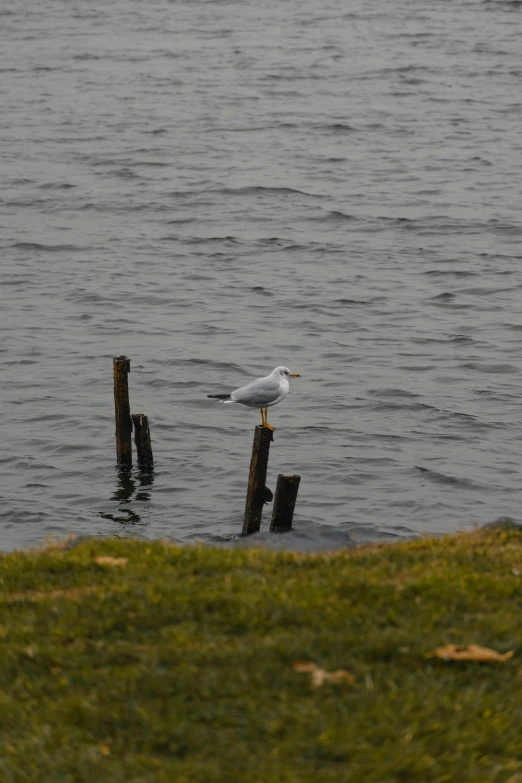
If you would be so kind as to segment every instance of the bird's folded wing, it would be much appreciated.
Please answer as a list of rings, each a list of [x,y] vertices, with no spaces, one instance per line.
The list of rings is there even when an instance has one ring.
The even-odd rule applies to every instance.
[[[232,400],[245,403],[252,406],[262,406],[271,402],[280,396],[280,388],[278,383],[266,378],[262,378],[254,381],[247,386],[236,390],[231,395]]]
[[[272,380],[271,376],[264,376],[253,380],[246,385],[246,387],[240,387],[243,388],[249,388],[255,386],[257,386],[261,384],[268,383]]]

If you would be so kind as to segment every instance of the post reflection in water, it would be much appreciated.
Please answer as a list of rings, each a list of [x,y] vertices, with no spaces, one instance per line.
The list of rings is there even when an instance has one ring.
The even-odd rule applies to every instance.
[[[113,494],[109,500],[119,503],[118,514],[106,513],[100,513],[99,516],[120,523],[131,523],[135,524],[142,523],[142,519],[139,513],[131,507],[124,507],[124,504],[136,502],[141,503],[149,503],[151,499],[151,495],[147,488],[152,486],[154,479],[154,475],[153,471],[142,471],[138,469],[132,469],[118,468],[117,473],[117,485]]]

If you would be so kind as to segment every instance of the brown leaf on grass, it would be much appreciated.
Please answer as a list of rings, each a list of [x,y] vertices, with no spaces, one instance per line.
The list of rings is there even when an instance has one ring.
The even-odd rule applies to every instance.
[[[352,684],[355,678],[348,672],[341,669],[334,672],[329,672],[319,667],[312,662],[298,662],[293,663],[294,670],[299,672],[311,674],[311,684],[313,688],[321,687],[325,681],[336,682],[334,683],[345,682]]]
[[[293,664],[294,670],[300,672],[310,672],[314,671],[317,667],[314,663],[302,661],[302,662],[298,661]]]
[[[113,567],[125,567],[128,562],[128,558],[119,558],[115,557],[98,555],[94,555],[93,558],[96,563],[101,565],[105,565]]]
[[[427,654],[426,658],[436,657],[448,661],[462,661],[493,662],[498,661],[503,662],[507,661],[513,657],[515,651],[510,651],[503,654],[497,652],[491,649],[472,644],[470,645],[455,645],[452,644],[437,648],[432,652]]]

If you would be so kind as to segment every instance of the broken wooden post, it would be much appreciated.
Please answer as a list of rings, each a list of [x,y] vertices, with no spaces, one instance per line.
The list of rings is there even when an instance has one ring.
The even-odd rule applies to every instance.
[[[134,436],[138,459],[138,463],[140,470],[147,472],[151,471],[153,467],[153,457],[151,445],[151,441],[148,417],[143,414],[132,414],[132,420],[134,431]]]
[[[300,475],[285,476],[279,473],[277,484],[270,530],[272,532],[286,532],[292,529],[292,523],[300,480]]]
[[[128,374],[130,371],[130,360],[124,356],[113,358],[114,388],[116,431],[116,444],[117,462],[122,467],[130,467],[132,464],[132,441],[131,436],[132,426],[130,412],[128,385]]]
[[[258,531],[260,527],[263,504],[272,499],[272,492],[265,486],[270,444],[273,440],[273,434],[270,429],[261,425],[257,425],[255,431],[250,470],[242,535],[245,536]]]

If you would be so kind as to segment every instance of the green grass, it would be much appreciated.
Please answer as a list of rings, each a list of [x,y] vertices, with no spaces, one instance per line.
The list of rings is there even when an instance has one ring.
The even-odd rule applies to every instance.
[[[516,530],[488,528],[477,533],[317,555],[282,554],[260,549],[216,549],[114,539],[89,540],[69,549],[57,547],[0,557],[0,783],[39,782],[138,783],[320,783],[324,782],[395,783],[522,781],[522,534]],[[424,656],[439,644],[471,642],[516,654],[507,664],[446,663]],[[344,668],[354,676],[354,683],[328,683],[314,691],[308,674],[294,672],[293,662],[309,660],[328,670]],[[129,558],[126,568],[97,564],[92,554]]]

